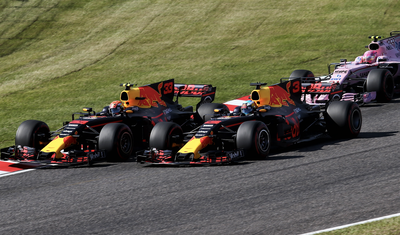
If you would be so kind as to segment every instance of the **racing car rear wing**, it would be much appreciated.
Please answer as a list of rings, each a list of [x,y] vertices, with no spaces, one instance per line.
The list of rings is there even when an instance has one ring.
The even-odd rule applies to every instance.
[[[191,84],[190,85],[186,84],[174,84],[174,94],[177,98],[180,97],[200,97],[201,99],[199,103],[199,104],[204,103],[209,103],[213,101],[214,101],[215,97],[216,88],[211,85]]]
[[[128,83],[120,84],[120,86],[124,86],[125,88],[120,95],[120,99],[125,107],[137,106],[144,108],[148,108],[158,103],[164,104],[167,103],[174,103],[173,98],[176,97],[176,104],[178,97],[201,97],[199,104],[212,102],[214,100],[216,88],[211,85],[189,84],[191,85],[183,84],[175,84],[174,79],[170,79],[168,80],[159,82],[138,87],[136,84]]]
[[[392,37],[396,36],[400,34],[400,31],[391,31],[390,34],[391,38]]]
[[[296,78],[290,77],[292,78],[282,78],[280,79],[281,83],[286,80],[290,80],[299,79],[301,80],[301,85],[302,95],[327,95],[330,97],[326,100],[319,100],[318,103],[326,103],[330,100],[337,94],[341,94],[344,92],[343,91],[340,84],[334,83],[324,83],[322,82],[323,78],[319,77],[302,77]]]

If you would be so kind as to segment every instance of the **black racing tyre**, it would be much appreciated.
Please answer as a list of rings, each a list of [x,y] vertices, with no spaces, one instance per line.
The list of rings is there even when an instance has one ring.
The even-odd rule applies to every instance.
[[[126,125],[122,123],[111,123],[104,126],[100,132],[99,137],[99,149],[105,151],[106,153],[107,160],[112,161],[127,161],[132,154],[134,145],[133,140],[133,135],[131,129]]]
[[[389,70],[385,69],[375,69],[370,71],[367,77],[366,89],[368,92],[375,91],[376,91],[376,100],[379,102],[389,102],[392,100],[394,92],[394,81],[393,76]]]
[[[311,71],[307,70],[294,70],[289,77],[290,80],[297,78],[304,78],[301,80],[305,81],[310,80],[308,81],[313,81],[315,80],[314,75]]]
[[[334,138],[353,138],[357,136],[360,132],[362,124],[362,116],[361,111],[357,103],[349,101],[332,101],[327,108],[326,112],[324,113],[324,117],[326,122],[328,134]]]
[[[15,146],[21,145],[22,146],[26,146],[35,148],[38,151],[44,147],[49,141],[50,136],[50,132],[49,128],[47,124],[41,121],[33,120],[27,120],[23,122],[22,122],[18,128],[16,133],[15,140]]]
[[[149,143],[150,149],[155,148],[159,150],[172,150],[174,151],[178,150],[178,145],[182,143],[183,143],[183,131],[181,127],[177,124],[172,122],[160,122],[155,125],[152,130],[150,134]]]
[[[248,121],[241,124],[238,129],[236,139],[236,145],[238,149],[243,149],[246,151],[246,155],[251,158],[264,159],[268,156],[270,150],[271,144],[270,132],[266,124],[262,122],[258,121]]]
[[[201,119],[205,122],[211,119],[214,115],[214,110],[217,109],[223,109],[223,114],[226,114],[230,112],[228,107],[224,104],[220,103],[203,103],[197,110],[197,112]]]

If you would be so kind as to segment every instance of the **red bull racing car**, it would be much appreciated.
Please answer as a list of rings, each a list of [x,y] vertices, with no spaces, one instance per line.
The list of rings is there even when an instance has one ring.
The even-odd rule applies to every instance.
[[[313,140],[327,133],[335,138],[354,138],[359,134],[362,124],[362,117],[360,109],[357,103],[349,101],[334,101],[325,106],[309,105],[301,100],[302,93],[300,77],[295,79],[287,79],[278,84],[268,86],[264,83],[254,83],[255,89],[251,93],[249,99],[240,106],[235,107],[231,113],[225,105],[217,107],[215,103],[205,105],[215,108],[213,117],[205,118],[205,123],[189,132],[185,132],[182,127],[175,123],[157,123],[150,134],[149,144],[150,149],[146,150],[136,158],[138,162],[156,164],[216,164],[229,163],[240,159],[246,156],[253,158],[266,158],[269,154],[271,146],[287,146],[306,141]]]
[[[195,85],[175,84],[173,79],[152,84],[138,87],[131,84],[120,84],[126,88],[121,92],[119,101],[115,101],[98,113],[89,108],[83,108],[84,112],[72,114],[72,121],[65,122],[61,128],[51,133],[47,124],[41,121],[33,120],[24,121],[17,130],[15,140],[15,146],[1,149],[1,159],[16,160],[25,162],[56,163],[86,163],[91,164],[96,161],[107,159],[112,160],[126,160],[138,150],[147,148],[151,131],[154,125],[161,122],[174,122],[184,130],[190,130],[202,124],[204,119],[200,118],[208,113],[214,113],[212,109],[200,105],[214,101],[216,88],[210,85]],[[195,113],[192,106],[183,108],[178,102],[178,97],[182,96],[193,97],[200,97],[200,101],[196,107]]]
[[[355,60],[350,62],[345,59],[341,59],[340,63],[332,63],[328,65],[328,75],[315,77],[311,71],[305,70],[294,70],[290,76],[292,78],[300,77],[303,78],[302,88],[305,94],[302,99],[311,104],[322,104],[334,100],[344,100],[353,101],[362,104],[368,103],[372,101],[385,102],[390,102],[394,94],[400,92],[400,31],[393,31],[388,38],[380,39],[383,37],[377,36],[372,36],[368,37],[373,40],[367,47],[368,49],[363,56],[358,56]],[[334,66],[333,73],[330,69]]]

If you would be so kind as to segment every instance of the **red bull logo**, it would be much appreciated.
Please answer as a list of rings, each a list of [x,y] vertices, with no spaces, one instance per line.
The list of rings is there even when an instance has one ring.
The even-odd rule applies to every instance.
[[[200,140],[201,148],[202,149],[213,143],[213,139],[211,137],[205,136],[203,137],[202,137],[198,140]]]
[[[291,82],[289,81],[286,85],[286,90],[281,87],[277,85],[269,87],[270,93],[270,105],[273,107],[281,107],[282,105],[287,106],[289,106],[289,103],[293,105],[295,105],[295,103],[290,97],[290,90]]]
[[[157,91],[150,87],[149,86],[139,87],[140,95],[140,97],[142,97],[145,99],[139,100],[138,105],[140,107],[158,107],[158,103],[159,104],[163,106],[167,106],[165,102],[165,101],[162,100],[162,92],[161,90],[163,86],[163,85],[162,81],[158,86],[158,91]]]

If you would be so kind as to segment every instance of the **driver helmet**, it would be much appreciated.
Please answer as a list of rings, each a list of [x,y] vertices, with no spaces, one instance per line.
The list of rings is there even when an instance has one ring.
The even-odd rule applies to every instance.
[[[254,110],[255,112],[256,107],[257,107],[254,101],[250,100],[249,100],[245,102],[244,102],[241,107],[241,112],[246,115],[247,115],[253,112]]]
[[[121,101],[114,101],[112,102],[111,102],[109,106],[109,110],[111,115],[114,116],[121,114],[121,113],[123,110],[123,106]]]
[[[363,62],[366,63],[370,64],[375,62],[377,57],[377,53],[378,52],[374,51],[369,50],[371,51],[366,51],[363,56]]]

